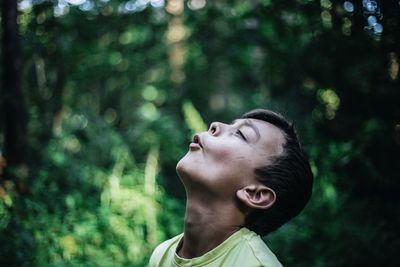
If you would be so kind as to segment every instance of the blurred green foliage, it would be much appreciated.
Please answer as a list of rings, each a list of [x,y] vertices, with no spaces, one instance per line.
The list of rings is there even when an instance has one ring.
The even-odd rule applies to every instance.
[[[152,250],[160,242],[181,232],[184,213],[185,192],[175,172],[175,165],[184,154],[192,134],[205,129],[207,124],[215,120],[230,121],[248,110],[259,107],[282,112],[294,121],[310,158],[315,178],[313,198],[301,215],[265,239],[285,266],[396,266],[399,241],[399,173],[397,169],[400,147],[399,35],[400,9],[396,1],[381,1],[383,31],[381,35],[371,36],[363,29],[367,22],[362,12],[361,1],[353,2],[355,12],[344,11],[343,1],[207,1],[203,0],[137,1],[113,0],[19,1],[18,22],[21,40],[23,102],[29,110],[27,164],[7,167],[7,175],[0,172],[0,266],[145,266]],[[0,154],[0,170],[4,169],[4,156]],[[0,134],[0,150],[4,145],[4,134]]]

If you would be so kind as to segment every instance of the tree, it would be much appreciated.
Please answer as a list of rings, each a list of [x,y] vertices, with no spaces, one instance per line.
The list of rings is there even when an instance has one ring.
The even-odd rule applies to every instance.
[[[3,73],[1,95],[1,120],[4,133],[4,138],[5,150],[4,154],[9,167],[16,167],[26,162],[26,133],[28,117],[27,111],[24,99],[24,95],[21,89],[21,62],[18,27],[17,20],[18,13],[17,8],[17,1],[11,0],[4,0],[2,3],[2,29],[3,35],[2,39]]]

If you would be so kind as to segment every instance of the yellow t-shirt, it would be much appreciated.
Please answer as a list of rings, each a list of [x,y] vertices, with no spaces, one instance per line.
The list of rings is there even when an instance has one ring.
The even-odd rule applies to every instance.
[[[176,249],[184,234],[179,235],[160,244],[154,251],[150,259],[149,267],[179,267],[194,266],[214,267],[218,266],[237,267],[281,267],[282,265],[260,237],[260,236],[246,228],[241,228],[222,243],[210,251],[199,257],[188,259],[181,258],[176,253]]]

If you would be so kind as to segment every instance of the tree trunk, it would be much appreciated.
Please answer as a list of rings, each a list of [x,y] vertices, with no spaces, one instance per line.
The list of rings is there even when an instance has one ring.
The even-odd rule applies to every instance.
[[[3,8],[2,6],[3,48],[3,84],[1,90],[2,109],[1,116],[2,127],[4,136],[5,152],[4,154],[9,167],[16,167],[24,163],[26,159],[26,140],[27,114],[26,106],[21,88],[20,77],[21,62],[20,58],[19,39],[17,19],[17,1],[13,0],[2,0]]]

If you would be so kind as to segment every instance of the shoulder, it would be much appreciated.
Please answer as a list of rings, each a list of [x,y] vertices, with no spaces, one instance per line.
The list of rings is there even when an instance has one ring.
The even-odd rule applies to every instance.
[[[255,259],[260,265],[258,266],[271,267],[282,267],[282,265],[279,261],[275,255],[269,248],[261,238],[260,236],[255,233],[251,231],[249,231],[249,232],[244,238],[246,239],[248,248]]]
[[[154,267],[152,266],[157,266],[164,256],[170,252],[171,249],[173,253],[175,253],[175,249],[183,235],[183,233],[181,234],[176,236],[163,242],[157,246],[150,257],[149,266]]]

